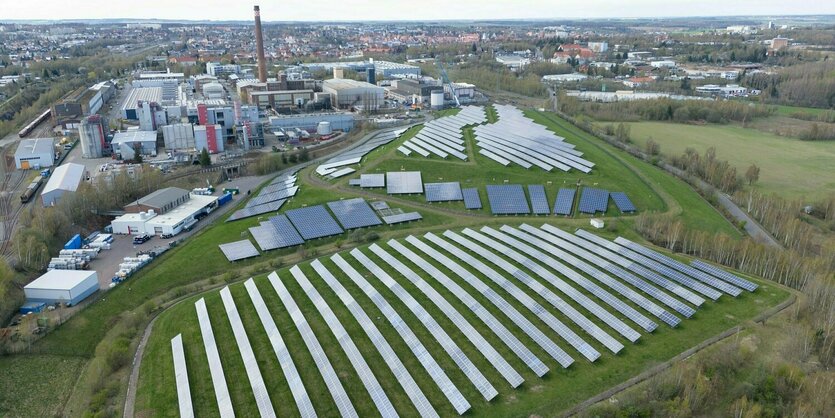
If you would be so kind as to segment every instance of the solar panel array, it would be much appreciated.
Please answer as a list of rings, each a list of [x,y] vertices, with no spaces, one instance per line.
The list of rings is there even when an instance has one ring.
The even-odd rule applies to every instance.
[[[360,178],[360,182],[359,186],[362,188],[374,188],[385,187],[385,174],[361,174]]]
[[[322,204],[308,207],[289,210],[285,212],[285,214],[304,240],[309,240],[324,237],[341,234],[343,230],[328,212]]]
[[[414,152],[426,158],[432,155],[442,158],[446,158],[450,155],[461,160],[467,160],[466,147],[461,129],[468,125],[476,125],[486,122],[486,115],[483,107],[477,106],[463,106],[457,115],[444,117],[427,122],[415,136],[405,141],[399,150],[407,156]]]
[[[252,242],[247,239],[234,242],[222,244],[218,245],[220,249],[229,261],[235,261],[257,256],[260,254],[252,243]]]
[[[382,223],[372,209],[364,199],[360,198],[355,198],[329,202],[326,204],[334,214],[341,225],[345,230],[378,225]]]
[[[605,190],[587,187],[582,189],[578,210],[582,213],[593,214],[597,212],[606,212],[608,205],[609,192]]]
[[[542,214],[546,215],[550,214],[550,210],[547,199],[544,186],[542,185],[528,185],[528,192],[530,197],[532,212],[538,215]]]
[[[530,214],[530,209],[524,191],[521,185],[487,185],[486,188],[492,214]]]
[[[466,209],[482,209],[482,203],[480,198],[479,193],[477,188],[466,188],[462,190],[462,196],[464,200],[464,204]]]
[[[405,130],[389,130],[380,132],[367,141],[356,146],[345,150],[338,155],[329,159],[323,164],[319,165],[316,170],[317,174],[323,176],[330,175],[338,170],[339,167],[359,163],[363,157],[375,149],[391,142],[398,138]]]
[[[406,213],[403,213],[385,216],[382,217],[383,222],[388,225],[389,225],[419,220],[423,219],[419,212],[410,212]]]
[[[611,192],[610,195],[612,199],[618,208],[622,213],[628,213],[635,212],[636,208],[626,194],[622,192]]]
[[[268,222],[261,222],[260,226],[250,228],[251,233],[261,249],[265,251],[293,246],[303,244],[304,240],[286,216],[281,214],[269,218]]]
[[[432,202],[457,201],[464,200],[459,182],[445,182],[443,183],[424,183],[426,202]]]
[[[387,202],[383,201],[372,201],[370,204],[374,210],[380,211],[381,210],[389,209],[389,206]]]
[[[560,188],[557,195],[554,205],[554,214],[559,215],[563,215],[567,216],[571,215],[573,208],[576,191],[575,189]]]
[[[312,417],[318,415],[308,393],[321,393],[323,382],[342,417],[359,416],[351,400],[358,390],[366,391],[381,416],[396,416],[404,399],[390,392],[379,380],[392,375],[422,417],[438,417],[441,404],[426,395],[437,392],[458,415],[471,409],[471,401],[447,373],[461,375],[488,401],[497,397],[497,391],[480,369],[492,366],[514,389],[525,381],[508,359],[542,378],[553,365],[565,368],[574,363],[574,353],[594,363],[600,356],[599,346],[618,354],[625,346],[610,333],[618,333],[627,344],[644,337],[644,344],[652,344],[652,333],[658,325],[649,317],[659,318],[661,324],[674,327],[694,313],[700,302],[675,289],[691,286],[690,282],[725,290],[738,287],[754,292],[757,285],[719,268],[694,259],[690,266],[652,249],[621,238],[613,242],[583,231],[571,234],[549,225],[469,229],[387,241],[385,250],[380,244],[350,251],[354,266],[339,254],[330,257],[331,268],[322,259],[311,262],[309,270],[293,265],[284,280],[273,272],[267,278],[281,305],[268,306],[253,278],[243,284],[252,304],[238,306],[228,286],[220,291],[220,301],[213,299],[213,311],[223,310],[233,333],[235,350],[218,352],[205,299],[195,302],[202,341],[184,341],[180,335],[171,340],[180,416],[192,416],[189,387],[185,355],[204,348],[209,374],[199,375],[205,364],[188,364],[193,377],[211,380],[221,417],[234,416],[223,367],[242,368],[227,371],[231,377],[246,374],[254,402],[262,416],[274,416],[271,394],[261,374],[282,371],[301,416]],[[336,372],[316,334],[298,305],[299,297],[308,298],[327,327],[316,331],[333,333],[334,350],[340,350],[349,364]],[[306,349],[322,379],[307,381],[299,372],[293,358],[309,358],[297,351]],[[286,312],[296,329],[286,336],[303,341],[285,340],[274,319],[275,312]],[[421,367],[439,391],[416,385],[411,367]],[[382,316],[376,318],[356,299],[359,292],[376,306]],[[359,327],[346,329],[345,316],[337,308],[341,303]],[[462,349],[458,337],[479,352],[472,360]],[[363,340],[372,342],[360,351],[354,332],[364,333]],[[376,286],[384,286],[398,302],[395,307]],[[254,310],[263,333],[252,323],[244,324],[244,318],[254,318],[253,312],[238,309]],[[378,322],[387,321],[395,332],[384,336]],[[416,331],[435,339],[438,344],[424,345]],[[265,334],[271,348],[249,341]],[[455,336],[449,336],[438,320],[456,328]],[[355,387],[344,386],[357,377],[362,384]],[[552,335],[541,332],[542,327],[552,330]],[[396,353],[395,346],[410,348]],[[370,365],[379,360],[383,361],[372,369]],[[283,284],[290,279],[292,290]],[[421,292],[419,300],[411,292]]]
[[[227,222],[233,221],[272,212],[277,212],[286,201],[287,200],[280,200],[250,207],[246,207],[236,211],[227,219]]]
[[[284,203],[298,192],[299,187],[294,185],[297,180],[297,176],[291,173],[282,175],[275,178],[266,186],[261,189],[257,195],[251,198],[243,208],[236,211],[226,220],[228,222],[278,211]]]
[[[543,126],[526,117],[518,108],[510,105],[502,105],[494,104],[498,117],[497,123],[476,126],[473,130],[477,144],[481,149],[479,153],[505,166],[513,162],[527,169],[536,166],[546,171],[550,171],[556,168],[563,171],[574,169],[588,174],[595,164],[581,157],[583,153],[574,149],[574,145],[565,142],[565,138],[556,135]]]
[[[403,171],[399,172],[386,172],[386,182],[387,194],[418,194],[423,193],[423,185],[420,171]]]

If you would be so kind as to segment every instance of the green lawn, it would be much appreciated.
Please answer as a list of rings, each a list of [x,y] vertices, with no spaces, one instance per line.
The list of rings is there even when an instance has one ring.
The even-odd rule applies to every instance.
[[[654,122],[630,123],[631,137],[641,147],[651,138],[660,144],[661,152],[666,155],[681,155],[687,147],[691,147],[702,153],[711,146],[715,147],[719,160],[727,160],[737,168],[741,176],[751,164],[757,164],[760,168],[760,178],[755,187],[764,192],[773,192],[788,198],[804,197],[812,199],[835,190],[835,176],[831,175],[835,162],[835,141],[804,141],[775,135],[734,125],[708,125],[702,126]]]
[[[471,415],[480,416],[552,415],[679,353],[711,336],[749,319],[786,298],[786,291],[766,283],[753,294],[745,294],[736,299],[725,296],[714,302],[706,302],[693,317],[674,329],[662,324],[652,335],[641,331],[642,337],[636,344],[629,343],[598,320],[594,320],[627,347],[615,356],[568,320],[563,322],[603,353],[598,361],[591,364],[501,288],[466,266],[469,271],[482,278],[489,288],[501,295],[546,335],[567,351],[576,361],[569,369],[563,369],[486,298],[437,260],[432,259],[401,240],[404,244],[438,268],[460,285],[510,329],[513,334],[552,370],[539,379],[496,335],[445,288],[383,242],[378,244],[421,275],[471,323],[527,381],[520,388],[512,389],[443,313],[414,286],[365,247],[361,250],[386,271],[436,319],[500,393],[491,403],[486,402],[431,335],[397,297],[349,255],[342,254],[394,307],[472,405]],[[216,405],[193,302],[199,297],[192,297],[164,313],[156,323],[141,368],[136,414],[159,416],[177,416],[177,403],[169,339],[179,333],[183,334],[193,403],[199,416],[216,414]],[[334,367],[360,416],[376,416],[376,409],[353,368],[323,319],[285,267],[278,273],[304,314]],[[277,325],[319,414],[324,416],[336,414],[335,406],[295,326],[266,278],[258,275],[256,282]],[[416,416],[417,412],[365,333],[329,287],[307,264],[303,262],[302,269],[343,324],[400,414],[404,416]],[[269,342],[243,286],[235,283],[231,289],[274,405],[283,417],[297,414],[286,380],[280,372]],[[218,293],[212,290],[205,296],[235,410],[240,417],[257,414],[242,362]],[[451,406],[402,340],[370,300],[326,257],[321,260],[353,296],[381,331],[441,416],[455,415]],[[565,318],[536,293],[516,281],[520,288],[560,318]],[[564,295],[567,302],[582,312],[585,308]],[[492,267],[491,260],[477,257]]]
[[[833,110],[831,109],[814,108],[808,107],[795,106],[779,105],[775,105],[777,115],[790,116],[797,113],[804,113],[814,115],[819,115],[827,112],[831,112]]]
[[[21,355],[10,357],[0,357],[0,369],[3,375],[0,387],[0,417],[36,417],[63,416],[60,409],[72,390],[81,371],[87,359],[77,357],[44,355]],[[72,411],[63,411],[68,414]]]

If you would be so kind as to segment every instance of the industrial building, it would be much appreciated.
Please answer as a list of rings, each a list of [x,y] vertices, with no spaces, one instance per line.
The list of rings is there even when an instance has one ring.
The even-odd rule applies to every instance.
[[[283,129],[298,128],[312,132],[316,130],[320,122],[324,121],[329,122],[332,130],[341,130],[348,133],[354,126],[354,118],[352,114],[340,112],[328,112],[326,113],[314,113],[274,116],[269,118],[270,127],[274,130]]]
[[[199,151],[205,149],[211,154],[213,154],[224,151],[224,146],[223,129],[221,125],[217,124],[211,125],[194,125],[195,148]]]
[[[168,188],[160,189],[124,206],[124,210],[128,213],[136,213],[152,211],[158,214],[163,214],[169,211],[187,201],[190,197],[190,192],[181,188],[169,187]]]
[[[430,99],[431,93],[439,91],[443,93],[443,88],[437,80],[427,77],[423,77],[418,79],[410,78],[411,79],[392,80],[389,95],[401,101],[409,103],[428,103]]]
[[[191,102],[187,108],[187,113],[188,121],[193,124],[208,125],[212,125],[216,124],[221,125],[220,135],[217,137],[217,141],[234,140],[234,129],[236,120],[234,108],[224,101],[216,99]]]
[[[79,129],[79,134],[83,158],[100,158],[109,153],[109,145],[106,134],[108,130],[106,119],[99,115],[92,115],[82,119]]]
[[[115,133],[111,142],[111,146],[114,154],[119,158],[125,160],[131,160],[135,159],[135,152],[138,148],[142,156],[156,156],[157,131],[143,131],[134,129]]]
[[[222,84],[218,82],[211,82],[202,85],[202,93],[205,98],[210,99],[223,99],[225,96],[225,90]]]
[[[188,123],[180,123],[163,126],[162,129],[165,150],[188,150],[195,149],[195,138],[193,125]]]
[[[206,64],[206,73],[212,76],[217,77],[221,77],[240,73],[241,69],[240,65],[234,64],[223,64],[215,62],[210,62]]]
[[[54,104],[51,109],[56,123],[66,129],[77,128],[83,117],[95,114],[100,111],[104,104],[110,100],[114,95],[116,89],[115,84],[109,81],[105,81],[94,85],[88,88],[80,88],[75,91],[58,103]]]
[[[268,107],[274,109],[296,107],[301,107],[314,99],[314,90],[285,90],[283,91],[253,91],[249,92],[249,103],[266,108]]]
[[[365,82],[348,79],[330,79],[323,82],[323,92],[331,95],[333,104],[337,107],[343,109],[356,109],[364,111],[368,111],[377,110],[384,102],[385,90],[381,87]]]
[[[276,92],[281,91],[304,90],[321,91],[321,82],[311,79],[289,79],[286,74],[280,74],[277,80],[269,80],[265,82],[261,82],[257,80],[251,79],[237,80],[236,87],[239,97],[248,103],[254,103],[250,97],[251,92],[258,91],[269,91]]]
[[[82,165],[73,163],[67,163],[56,168],[45,185],[41,193],[42,201],[44,207],[54,206],[61,198],[64,194],[75,192],[85,177],[86,168]]]
[[[49,304],[62,303],[68,306],[76,305],[99,289],[98,276],[95,270],[50,270],[24,287],[24,293],[28,303],[45,303]]]
[[[19,143],[14,155],[16,167],[18,169],[39,169],[54,166],[55,158],[54,138],[33,138],[31,139],[22,139]]]
[[[137,103],[136,111],[136,115],[139,122],[139,129],[143,131],[157,131],[159,127],[166,125],[168,121],[168,112],[159,103],[153,102],[143,102],[141,101]]]
[[[376,78],[390,78],[396,76],[403,76],[408,75],[421,76],[421,69],[417,66],[387,61],[379,61],[371,59],[367,61],[341,62],[317,63],[310,63],[302,64],[302,66],[310,71],[318,71],[325,70],[330,72],[335,68],[344,68],[359,72],[367,73],[367,69],[373,69]]]
[[[236,143],[245,150],[248,150],[256,148],[260,148],[264,146],[264,126],[259,122],[254,122],[244,121],[246,122],[241,122],[236,125],[235,130]]]
[[[185,74],[183,73],[162,72],[154,71],[146,71],[139,74],[138,81],[141,82],[149,82],[165,80],[172,80],[178,83],[182,83],[185,79]]]
[[[138,120],[136,108],[140,102],[155,103],[163,103],[163,89],[160,87],[133,87],[130,91],[122,107],[122,118],[130,120]]]
[[[153,210],[136,213],[129,213],[115,218],[111,225],[113,233],[136,235],[146,234],[151,235],[176,235],[194,225],[200,215],[209,213],[217,207],[218,197],[189,194],[189,198],[170,210],[163,214],[158,214]]]

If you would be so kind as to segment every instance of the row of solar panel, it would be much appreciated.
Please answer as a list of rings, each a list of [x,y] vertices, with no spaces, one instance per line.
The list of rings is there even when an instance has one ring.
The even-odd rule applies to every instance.
[[[238,220],[267,213],[278,211],[285,202],[290,198],[297,194],[299,187],[294,185],[297,179],[296,174],[286,174],[277,177],[269,184],[261,189],[259,193],[248,201],[244,208],[238,210],[228,217],[226,222]]]
[[[322,176],[331,176],[345,166],[359,163],[363,157],[375,149],[391,142],[398,138],[406,129],[383,131],[361,145],[348,149],[336,156],[331,158],[317,167],[316,173]]]
[[[549,371],[548,365],[465,289],[450,278],[448,271],[465,281],[521,332],[564,368],[575,362],[569,354],[527,318],[532,314],[589,361],[595,361],[601,353],[506,277],[514,277],[608,350],[618,354],[624,347],[604,327],[635,343],[641,336],[632,323],[650,334],[658,326],[645,315],[650,314],[673,328],[682,320],[662,307],[658,302],[689,318],[695,309],[664,292],[668,291],[698,307],[704,302],[691,292],[705,293],[705,288],[734,296],[757,288],[756,284],[696,259],[690,266],[621,237],[612,242],[581,230],[571,234],[546,224],[541,228],[524,225],[518,228],[503,226],[498,230],[484,226],[480,231],[444,232],[442,237],[427,232],[422,240],[410,235],[404,240],[411,248],[396,240],[386,242],[396,256],[374,243],[368,250],[425,295],[435,306],[515,389],[525,380],[447,299],[423,278],[430,277],[461,302],[496,338],[540,378]],[[364,276],[337,254],[330,259],[340,270],[378,306],[459,415],[469,410],[470,404],[403,319]],[[396,296],[430,332],[486,400],[492,400],[498,392],[424,307],[378,264],[356,248],[349,253]],[[357,320],[422,416],[439,416],[380,331],[348,291],[318,259],[311,266]],[[382,416],[396,416],[392,403],[337,316],[297,265],[289,272],[319,312],[350,361]],[[275,272],[268,279],[296,326],[338,408],[343,416],[357,416],[355,408],[296,301]],[[244,283],[303,416],[315,416],[315,411],[286,346],[252,278]],[[222,289],[221,298],[260,413],[268,416],[274,413],[259,367],[229,288]],[[221,416],[233,416],[233,410],[204,300],[196,303],[202,338]],[[192,416],[181,336],[172,340],[181,416]],[[496,284],[525,311],[525,315],[485,283],[485,278]],[[571,299],[569,304],[540,281],[544,281]],[[624,316],[630,324],[611,314],[604,305]],[[585,315],[592,314],[601,325],[591,321]],[[538,278],[532,276],[518,266],[523,266]],[[625,303],[621,298],[631,301],[637,308]],[[578,285],[591,296],[576,290]],[[443,271],[425,257],[444,267]],[[471,266],[478,275],[463,266]]]
[[[611,192],[597,188],[583,187],[578,207],[579,212],[583,213],[592,214],[599,212],[605,213],[607,210],[610,196],[621,213],[634,213],[637,209],[625,193],[621,192]]]
[[[464,106],[459,113],[453,116],[444,117],[427,122],[419,132],[413,137],[404,142],[402,146],[397,149],[406,155],[410,155],[413,151],[424,157],[428,157],[433,154],[441,158],[446,158],[451,155],[461,160],[467,160],[466,149],[461,129],[465,126],[480,124],[486,121],[486,115],[483,107],[473,106]]]

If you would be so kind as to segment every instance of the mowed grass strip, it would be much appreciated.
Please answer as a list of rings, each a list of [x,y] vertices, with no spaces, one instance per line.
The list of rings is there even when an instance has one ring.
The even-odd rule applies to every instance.
[[[343,252],[343,257],[378,290],[402,317],[472,405],[473,416],[548,415],[566,408],[673,356],[707,338],[749,319],[786,298],[788,292],[766,282],[753,294],[746,293],[736,299],[725,296],[700,308],[692,320],[684,320],[676,330],[661,324],[652,335],[641,331],[642,337],[636,344],[627,343],[621,354],[613,355],[588,337],[582,336],[600,350],[603,356],[594,363],[588,362],[501,289],[490,285],[575,359],[575,364],[564,370],[539,348],[500,311],[448,269],[435,261],[429,261],[463,287],[552,369],[543,379],[537,378],[486,325],[444,287],[386,244],[378,244],[420,275],[449,302],[522,374],[526,381],[519,389],[513,390],[458,329],[413,284],[365,247],[360,250],[387,272],[431,314],[499,391],[498,398],[489,403],[484,400],[432,336],[397,297],[349,254]],[[157,322],[142,364],[137,410],[157,416],[175,415],[177,407],[169,338],[183,332],[193,397],[199,415],[216,413],[207,365],[193,309],[194,297],[162,314]],[[414,407],[360,326],[322,279],[304,262],[302,269],[343,324],[399,412],[405,416],[416,416]],[[256,282],[279,328],[319,415],[333,415],[337,413],[318,371],[292,322],[265,277],[259,276]],[[316,309],[285,268],[277,272],[299,305],[334,366],[359,413],[364,416],[378,414],[344,353]],[[367,297],[326,257],[322,262],[354,297],[372,319],[442,416],[451,416],[454,411],[400,337]],[[237,414],[256,413],[254,400],[218,294],[214,291],[205,294]],[[286,382],[244,287],[236,283],[231,289],[275,406],[293,404]],[[550,312],[562,319],[562,315],[515,279],[510,278],[525,292],[535,298]],[[296,409],[286,407],[280,414],[293,415]],[[488,281],[470,267],[465,267],[477,276]],[[407,247],[420,254],[414,247],[400,240]]]

